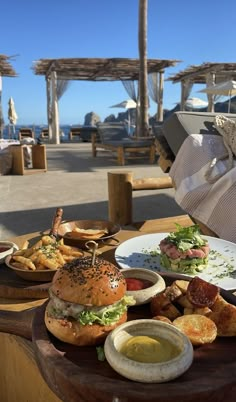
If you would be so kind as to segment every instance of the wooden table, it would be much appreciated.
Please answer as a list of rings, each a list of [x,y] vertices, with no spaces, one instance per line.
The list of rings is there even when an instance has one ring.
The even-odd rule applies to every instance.
[[[0,400],[6,402],[46,402],[59,402],[60,400],[52,390],[48,386],[40,374],[35,358],[32,342],[18,336],[4,333],[0,333],[0,354],[1,358],[0,373]],[[143,223],[139,223],[133,226],[127,227],[117,235],[117,239],[122,242],[130,238],[148,233],[168,232],[176,230],[175,222],[184,226],[188,226],[194,224],[186,214],[181,216],[147,221]],[[0,297],[0,310],[20,311],[41,305],[46,299],[38,299],[34,300],[28,299],[12,299],[5,297]],[[102,256],[106,259],[115,262],[114,257],[115,246],[104,245],[98,249]],[[33,233],[26,235],[11,239],[20,247],[25,241],[37,237],[40,233]],[[11,277],[8,281],[5,267],[0,265],[0,292],[2,291],[1,286],[9,284],[9,280],[14,281]],[[13,285],[18,286],[19,279],[15,278]]]

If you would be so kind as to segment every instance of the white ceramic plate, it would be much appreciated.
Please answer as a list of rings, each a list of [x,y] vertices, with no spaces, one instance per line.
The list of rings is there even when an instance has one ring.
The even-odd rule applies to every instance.
[[[159,245],[160,241],[166,237],[169,233],[157,233],[155,234],[148,234],[141,236],[135,237],[124,242],[117,247],[115,254],[116,262],[123,268],[144,268],[160,272],[174,272],[161,267],[159,253],[160,252]],[[206,236],[202,236],[207,239],[211,250],[209,256],[209,262],[203,273],[199,273],[196,275],[207,281],[215,284],[227,290],[236,289],[236,244],[217,238]],[[194,275],[188,275],[189,276],[196,276]]]

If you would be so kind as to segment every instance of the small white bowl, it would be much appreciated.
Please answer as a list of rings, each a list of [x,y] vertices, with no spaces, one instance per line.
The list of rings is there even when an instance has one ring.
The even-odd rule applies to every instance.
[[[136,305],[144,304],[150,302],[152,297],[161,292],[165,289],[166,285],[164,279],[157,273],[153,271],[147,269],[139,268],[126,268],[120,270],[125,278],[131,278],[147,280],[153,283],[153,285],[149,287],[144,289],[131,291],[132,290],[126,291],[126,295],[133,296],[136,301]]]
[[[0,252],[0,264],[3,263],[4,263],[5,259],[8,255],[10,255],[15,251],[19,249],[17,245],[15,243],[8,241],[0,241],[0,250],[1,248],[1,247],[6,248],[6,250],[2,252]]]
[[[183,374],[191,366],[193,359],[193,348],[189,339],[176,328],[172,325],[164,322],[148,319],[140,319],[127,322],[119,326],[110,333],[106,339],[104,346],[104,350],[107,361],[114,370],[121,375],[131,380],[146,383],[161,383],[169,381]],[[180,353],[172,359],[162,363],[142,363],[130,359],[120,352],[122,346],[130,337],[139,335],[152,336],[166,339],[180,349]]]

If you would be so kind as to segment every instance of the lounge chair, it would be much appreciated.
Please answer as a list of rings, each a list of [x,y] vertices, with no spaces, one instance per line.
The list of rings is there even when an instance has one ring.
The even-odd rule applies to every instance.
[[[148,156],[150,164],[155,162],[156,148],[154,138],[152,137],[144,139],[135,139],[128,136],[127,131],[123,123],[97,123],[97,133],[92,134],[92,152],[93,158],[97,156],[97,149],[107,150],[117,154],[117,161],[118,165],[125,165],[125,159],[131,159],[143,158]]]
[[[48,141],[49,137],[49,132],[48,128],[43,128],[45,129],[42,129],[40,134],[40,138],[44,140],[47,139]]]
[[[77,139],[80,139],[81,131],[81,127],[72,127],[70,130],[69,135],[69,139],[70,141],[74,140],[74,137],[77,137]]]
[[[27,137],[28,138],[33,138],[33,139],[35,138],[35,134],[33,129],[31,128],[20,128],[19,131],[18,136],[20,141],[25,138]]]

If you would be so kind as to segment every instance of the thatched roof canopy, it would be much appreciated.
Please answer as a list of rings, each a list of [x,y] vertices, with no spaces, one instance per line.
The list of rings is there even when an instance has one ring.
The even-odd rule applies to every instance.
[[[56,71],[58,79],[77,80],[102,81],[129,80],[138,80],[139,76],[139,59],[119,58],[64,58],[60,59],[41,59],[35,62],[33,66],[33,69],[36,75],[43,75],[48,76],[52,71]],[[148,59],[148,73],[159,72],[168,67],[175,66],[180,60],[170,60]]]
[[[188,79],[197,84],[206,84],[206,78],[207,74],[215,74],[216,80],[215,78],[216,83],[219,79],[221,81],[223,80],[232,79],[236,80],[236,63],[216,63],[206,62],[200,65],[192,65],[185,69],[186,70],[181,71],[175,75],[168,78],[167,80],[175,83],[183,81]]]
[[[12,77],[16,77],[17,75],[17,74],[11,65],[9,61],[12,58],[1,54],[0,55],[0,76]]]

